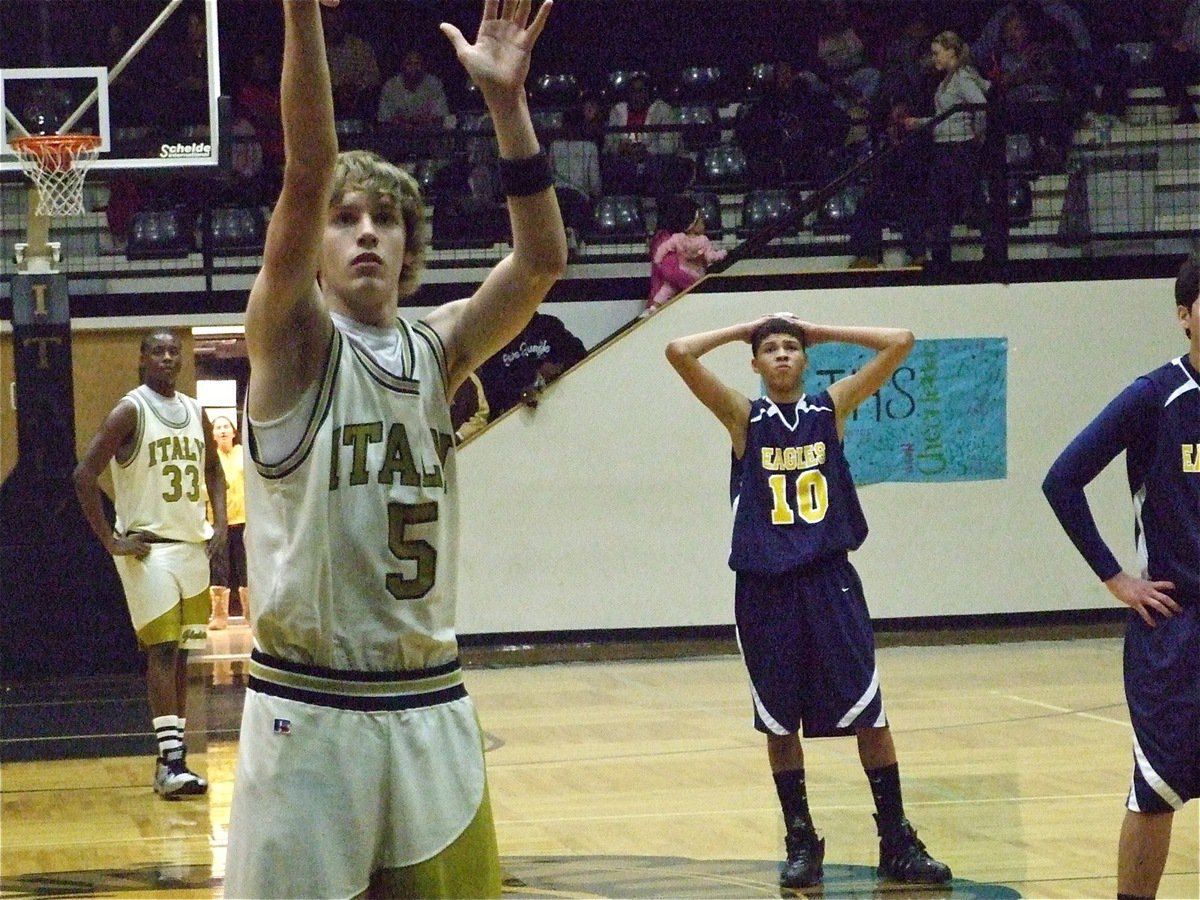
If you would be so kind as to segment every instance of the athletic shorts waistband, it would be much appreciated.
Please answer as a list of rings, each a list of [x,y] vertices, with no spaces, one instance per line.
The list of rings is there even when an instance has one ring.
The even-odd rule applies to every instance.
[[[260,693],[320,706],[359,711],[386,711],[422,708],[444,704],[467,696],[460,661],[456,659],[437,667],[415,670],[371,672],[335,669],[301,664],[275,657],[255,648],[251,653],[248,687]]]

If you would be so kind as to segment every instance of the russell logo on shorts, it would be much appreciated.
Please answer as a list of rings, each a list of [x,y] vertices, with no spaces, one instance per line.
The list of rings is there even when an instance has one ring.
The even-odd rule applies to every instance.
[[[292,726],[290,720],[281,718],[275,718],[273,724],[273,730],[274,734],[287,735],[291,734]]]

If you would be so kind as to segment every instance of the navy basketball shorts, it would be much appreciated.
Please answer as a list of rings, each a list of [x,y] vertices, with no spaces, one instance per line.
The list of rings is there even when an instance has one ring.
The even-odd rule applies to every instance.
[[[847,558],[839,557],[777,576],[738,572],[736,577],[735,616],[739,644],[750,679],[755,728],[763,733],[784,735],[802,732],[805,737],[846,736],[864,728],[887,726],[874,654],[874,635],[859,576]]]
[[[1126,696],[1134,732],[1134,761],[1132,782],[1126,805],[1132,812],[1163,813],[1179,809],[1189,800],[1200,796],[1200,598],[1178,598],[1183,610],[1169,618],[1156,617],[1156,627],[1150,629],[1132,609],[1128,617],[1124,646],[1124,679]]]

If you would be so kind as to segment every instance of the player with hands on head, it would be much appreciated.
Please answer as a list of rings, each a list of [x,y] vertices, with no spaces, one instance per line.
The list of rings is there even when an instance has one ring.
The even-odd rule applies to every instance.
[[[188,690],[187,651],[206,649],[209,606],[209,558],[224,551],[227,529],[225,481],[210,426],[196,400],[176,390],[182,351],[180,339],[170,331],[155,330],[142,337],[139,359],[139,386],[126,394],[110,412],[90,442],[74,473],[75,491],[88,524],[115,562],[139,645],[146,651],[148,698],[158,749],[153,789],[166,800],[206,793],[207,781],[187,767],[185,736]],[[115,530],[105,519],[98,480],[105,467],[110,467],[115,495]],[[206,519],[205,495],[213,509],[213,525]]]
[[[766,734],[768,758],[784,818],[787,857],[779,881],[784,888],[806,888],[822,881],[825,843],[815,831],[808,804],[800,729],[807,738],[854,735],[875,803],[882,877],[909,883],[944,883],[952,877],[949,867],[931,857],[904,814],[896,752],[884,708],[874,656],[874,636],[859,577],[848,557],[866,538],[867,528],[842,444],[846,422],[855,409],[888,381],[914,345],[912,332],[898,328],[821,325],[803,321],[789,313],[777,313],[739,324],[676,339],[667,345],[666,357],[691,391],[727,429],[732,447],[730,491],[734,514],[730,567],[736,572],[735,616],[738,638],[751,684],[756,729]],[[812,395],[803,390],[808,347],[825,342],[851,343],[877,351],[860,369]],[[762,380],[766,395],[753,400],[723,382],[700,358],[718,347],[739,341],[751,344],[751,368]]]
[[[1061,525],[1098,579],[1118,601],[1128,606],[1123,654],[1124,688],[1134,734],[1134,767],[1118,849],[1118,897],[1155,897],[1168,854],[1174,812],[1200,794],[1200,373],[1200,265],[1192,258],[1181,264],[1174,285],[1175,313],[1189,344],[1187,352],[1133,381],[1074,438],[1050,467],[1042,488]],[[1123,451],[1135,515],[1134,534],[1140,570],[1136,575],[1125,572],[1099,532],[1084,489]]]
[[[400,301],[416,291],[426,249],[425,212],[416,181],[399,168],[366,150],[339,153],[322,27],[317,0],[284,0],[284,45],[281,93],[285,159],[282,190],[269,224],[262,265],[250,293],[244,326],[251,369],[247,395],[245,491],[249,587],[255,602],[254,639],[238,749],[224,887],[229,897],[494,897],[501,893],[498,850],[488,794],[480,725],[463,681],[455,630],[458,517],[454,438],[449,401],[469,373],[521,331],[566,265],[566,241],[548,162],[536,137],[524,94],[531,53],[549,18],[551,1],[486,0],[474,43],[448,22],[440,28],[483,98],[493,121],[512,232],[512,248],[470,296],[441,305],[416,322],[399,317]]]

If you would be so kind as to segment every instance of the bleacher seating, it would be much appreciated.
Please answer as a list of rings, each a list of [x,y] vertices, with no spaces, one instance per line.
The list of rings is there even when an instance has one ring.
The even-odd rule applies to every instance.
[[[588,239],[597,243],[627,243],[632,242],[645,243],[648,237],[648,225],[644,207],[641,198],[633,195],[612,195],[598,198],[594,204],[592,221]]]
[[[720,141],[721,127],[717,110],[713,105],[701,103],[677,107],[677,121],[680,127],[684,147],[695,152]]]
[[[708,147],[701,152],[696,177],[697,185],[719,191],[741,191],[747,189],[748,167],[746,155],[739,145],[730,141]]]
[[[126,251],[127,259],[134,260],[185,258],[192,252],[194,241],[193,229],[183,211],[177,208],[142,210],[133,216]]]
[[[1162,247],[1185,247],[1196,232],[1200,195],[1200,125],[1174,125],[1180,111],[1168,104],[1160,87],[1144,85],[1129,90],[1129,108],[1121,118],[1090,114],[1077,129],[1063,168],[1047,172],[1027,160],[1029,143],[1014,134],[1007,144],[1010,174],[1020,178],[1008,195],[1010,256],[1041,257],[1077,253],[1088,243],[1088,252],[1163,252]],[[416,176],[427,199],[432,226],[431,265],[444,267],[496,258],[507,249],[507,224],[502,203],[464,209],[462,198],[478,184],[467,179],[495,158],[495,142],[487,115],[471,113],[465,103],[456,107],[459,128],[446,134],[452,153],[437,160],[409,155],[399,162]],[[763,61],[738,72],[737,98],[717,107],[697,103],[679,104],[680,126],[687,137],[684,162],[695,167],[695,180],[661,193],[684,190],[703,197],[710,236],[744,237],[755,227],[749,193],[779,182],[758,183],[732,137],[737,112],[748,104],[751,92],[769,84],[771,65]],[[173,213],[148,209],[126,251],[125,235],[110,235],[104,213],[109,174],[99,170],[89,177],[85,194],[88,213],[53,223],[53,238],[63,243],[64,257],[92,272],[154,271],[155,260],[192,258],[187,266],[210,264],[221,271],[253,270],[255,254],[237,254],[249,244],[201,258],[194,234],[195,218],[170,224]],[[602,203],[573,262],[642,261],[647,228],[654,223],[654,201],[644,197],[634,205],[641,218],[636,224]],[[835,198],[804,226],[773,243],[772,254],[793,253],[811,258],[841,256],[852,197]],[[8,247],[25,239],[24,191],[5,190],[0,209],[0,240]],[[384,134],[373,122],[347,118],[338,123],[341,146],[372,146]],[[979,233],[959,225],[954,232],[955,245],[968,255],[978,249]],[[553,127],[555,110],[548,102],[537,108],[544,128]],[[546,97],[570,90],[565,79],[543,86]],[[885,250],[899,248],[901,235],[888,228],[884,235]],[[815,186],[784,182],[796,201]],[[621,89],[635,72],[618,70],[609,85]],[[187,202],[198,211],[210,202],[199,189]],[[13,271],[9,253],[0,272]],[[20,183],[15,175],[8,175],[4,187]],[[1200,101],[1199,86],[1191,88],[1193,101]],[[701,128],[716,142],[699,138]],[[212,243],[213,236],[202,228],[200,234]]]
[[[577,77],[570,73],[541,74],[534,79],[531,88],[531,97],[535,104],[561,109],[571,106],[580,99],[580,89]]]
[[[624,99],[628,84],[637,77],[648,82],[650,77],[646,71],[638,69],[615,69],[608,72],[606,79],[606,87],[605,94],[609,102],[616,102]]]
[[[795,199],[790,191],[779,189],[758,189],[747,192],[744,196],[739,234],[744,237],[785,220],[795,212],[796,206]]]
[[[856,212],[858,203],[864,192],[863,185],[853,184],[843,188],[840,192],[823,203],[817,212],[812,227],[814,232],[827,235],[842,235],[848,233],[849,224]]]
[[[710,105],[722,101],[725,93],[723,72],[720,66],[691,66],[683,69],[679,74],[673,93],[676,104],[701,104]]]
[[[265,219],[259,206],[227,206],[213,208],[209,214],[207,234],[210,249],[214,255],[251,256],[262,252],[265,236]]]

